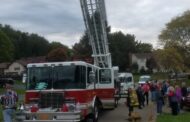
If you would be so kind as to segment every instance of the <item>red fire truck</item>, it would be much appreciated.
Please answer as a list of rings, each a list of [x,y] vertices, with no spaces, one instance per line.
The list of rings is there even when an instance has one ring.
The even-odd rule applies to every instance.
[[[94,60],[94,65],[85,62],[79,61],[64,62],[42,63],[35,63],[27,65],[27,73],[26,78],[26,86],[25,103],[21,106],[20,111],[17,115],[17,121],[32,122],[72,122],[84,120],[93,122],[97,121],[100,110],[106,108],[114,108],[117,103],[117,98],[113,97],[117,93],[116,86],[118,67],[112,67],[111,60],[111,55],[109,52],[108,45],[106,28],[107,24],[106,18],[105,5],[104,0],[80,0],[83,15],[90,42],[93,52],[92,56]]]

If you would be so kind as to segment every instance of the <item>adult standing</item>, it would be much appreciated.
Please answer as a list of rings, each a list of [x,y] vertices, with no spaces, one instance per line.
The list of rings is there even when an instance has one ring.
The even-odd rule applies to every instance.
[[[14,84],[13,80],[12,79],[8,79],[10,80],[6,81],[4,88],[5,86],[5,92],[1,97],[1,102],[3,110],[3,116],[4,122],[12,122],[13,116],[16,108],[16,104],[18,100],[18,96],[16,92],[12,89]]]
[[[184,104],[184,100],[187,95],[187,90],[186,83],[184,82],[182,82],[181,93],[182,97],[181,101],[182,99],[180,106],[181,109],[183,109]]]
[[[137,95],[139,104],[139,109],[143,109],[141,108],[144,107],[144,98],[143,91],[140,84],[139,84],[136,90]]]
[[[181,100],[182,98],[181,89],[177,84],[175,87],[175,91],[177,99],[178,105],[178,114],[180,111]]]
[[[163,96],[161,89],[161,87],[157,87],[155,93],[156,102],[157,106],[157,114],[161,114],[162,113],[163,99],[164,101]]]
[[[149,92],[150,88],[148,82],[148,80],[143,86],[142,88],[144,92],[144,97],[146,101],[147,106],[149,102]]]
[[[171,87],[168,95],[170,98],[170,102],[171,106],[170,104],[171,107],[172,115],[177,115],[178,113],[178,105],[177,98],[174,87]]]
[[[155,82],[151,82],[150,86],[151,96],[151,100],[154,101],[156,100],[156,87],[157,79]]]

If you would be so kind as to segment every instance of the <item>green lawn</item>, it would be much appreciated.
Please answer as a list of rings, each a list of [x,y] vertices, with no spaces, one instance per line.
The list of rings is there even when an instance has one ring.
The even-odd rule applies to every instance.
[[[165,73],[153,73],[155,74],[150,74],[152,80],[157,80],[155,79],[159,80],[161,79],[165,80],[163,79],[168,79],[168,75]],[[139,81],[139,77],[144,74],[134,74],[134,81],[137,82]],[[147,75],[149,75],[148,73]]]
[[[176,116],[174,116],[170,114],[164,114],[157,116],[157,118],[156,122],[189,122],[190,120],[190,114],[188,111],[187,113],[183,113]]]

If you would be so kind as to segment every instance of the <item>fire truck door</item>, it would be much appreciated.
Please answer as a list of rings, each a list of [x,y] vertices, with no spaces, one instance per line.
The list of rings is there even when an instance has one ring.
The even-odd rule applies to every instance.
[[[104,90],[109,89],[114,89],[114,85],[113,74],[111,69],[107,68],[108,69],[100,69],[99,74],[99,79],[98,88],[102,89],[106,89]]]

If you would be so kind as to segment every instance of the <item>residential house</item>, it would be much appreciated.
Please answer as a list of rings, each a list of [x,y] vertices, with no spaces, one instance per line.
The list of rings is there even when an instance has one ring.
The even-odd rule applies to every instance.
[[[0,75],[4,75],[5,68],[6,70],[10,64],[11,63],[0,63]]]
[[[26,69],[24,65],[16,61],[12,63],[11,63],[8,68],[4,70],[4,74],[7,75],[20,75],[18,76],[22,75],[22,74]]]
[[[144,70],[148,70],[148,69],[146,65],[147,60],[151,58],[153,56],[152,53],[133,53],[135,54],[131,54],[131,64],[133,64],[137,63],[138,67],[138,71],[139,71],[144,68]]]
[[[0,70],[2,73],[2,75],[6,75],[10,76],[14,75],[12,76],[21,76],[26,70],[27,64],[32,63],[39,63],[46,62],[46,58],[43,56],[39,57],[35,57],[25,58],[18,60],[15,61],[11,63],[1,63],[0,66]],[[8,66],[4,64],[9,64]]]

